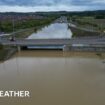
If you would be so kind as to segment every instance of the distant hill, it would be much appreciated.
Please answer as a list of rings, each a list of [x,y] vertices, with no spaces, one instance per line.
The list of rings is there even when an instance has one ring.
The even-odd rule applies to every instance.
[[[56,11],[46,12],[29,12],[25,13],[17,12],[4,12],[0,13],[1,16],[1,14],[6,15],[52,15],[56,14],[61,15],[66,15],[71,14],[71,15],[75,14],[80,15],[105,15],[105,10],[98,10],[94,11],[82,11],[78,12],[77,10],[77,12],[75,11],[70,12],[72,11],[68,12],[70,11],[60,11],[54,12]]]

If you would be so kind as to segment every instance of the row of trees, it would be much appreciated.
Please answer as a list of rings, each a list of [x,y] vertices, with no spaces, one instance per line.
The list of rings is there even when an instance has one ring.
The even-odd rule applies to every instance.
[[[0,22],[0,32],[11,32],[13,30],[12,25],[13,24],[9,21],[4,21],[6,22]]]

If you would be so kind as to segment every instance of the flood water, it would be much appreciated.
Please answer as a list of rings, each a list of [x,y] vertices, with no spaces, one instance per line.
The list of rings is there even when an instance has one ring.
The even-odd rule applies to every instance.
[[[52,23],[52,24],[43,28],[35,33],[31,34],[27,39],[70,39],[72,37],[72,33],[70,29],[68,29],[68,24],[66,23]],[[28,46],[29,49],[62,49],[63,46]]]
[[[54,23],[50,25],[43,28],[41,29],[43,30],[41,30],[36,33],[34,33],[27,38],[30,39],[63,39],[61,38],[65,39],[68,38],[66,39],[70,38],[69,39],[72,37],[72,33],[70,29],[68,29],[68,25],[65,23]]]
[[[22,51],[16,54],[15,56],[8,60],[0,63],[0,90],[29,90],[32,97],[28,98],[0,98],[0,105],[105,105],[105,53],[100,56],[98,56],[94,53],[87,53],[71,52],[53,51],[49,51],[45,50],[47,51]]]

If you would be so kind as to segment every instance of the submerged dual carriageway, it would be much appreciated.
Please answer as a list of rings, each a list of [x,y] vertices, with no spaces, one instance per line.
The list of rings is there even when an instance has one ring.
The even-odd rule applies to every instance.
[[[20,49],[20,47],[35,46],[50,46],[48,47],[53,46],[62,46],[62,49],[65,51],[67,51],[74,48],[82,48],[86,47],[85,48],[87,47],[88,49],[91,48],[96,48],[94,49],[98,48],[97,49],[99,48],[104,50],[105,48],[105,37],[92,37],[94,38],[90,37],[86,37],[88,38],[80,38],[64,39],[16,39],[13,41],[8,40],[10,39],[0,39],[0,43],[3,45],[16,46]]]

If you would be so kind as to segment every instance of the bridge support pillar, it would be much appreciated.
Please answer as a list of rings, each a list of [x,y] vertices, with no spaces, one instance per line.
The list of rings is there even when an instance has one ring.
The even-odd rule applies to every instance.
[[[63,51],[69,51],[70,50],[69,47],[70,46],[64,45],[63,47]]]
[[[18,53],[19,52],[21,51],[21,47],[19,46],[17,46]]]

